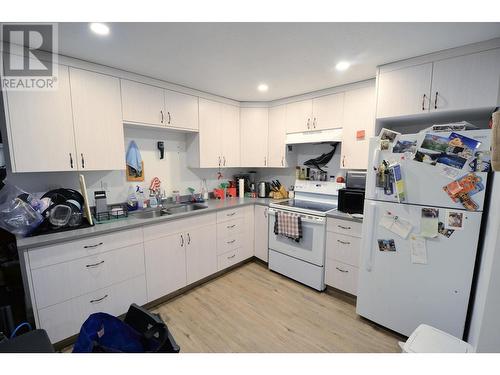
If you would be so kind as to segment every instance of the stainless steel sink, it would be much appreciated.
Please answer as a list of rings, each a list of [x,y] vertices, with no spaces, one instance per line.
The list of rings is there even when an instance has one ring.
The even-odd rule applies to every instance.
[[[207,206],[197,203],[188,203],[186,204],[181,204],[173,206],[167,207],[164,211],[168,214],[172,214],[183,213],[207,208]]]
[[[145,211],[134,213],[133,214],[134,217],[141,219],[149,219],[158,217],[166,215],[170,215],[164,210],[152,210],[150,211]]]

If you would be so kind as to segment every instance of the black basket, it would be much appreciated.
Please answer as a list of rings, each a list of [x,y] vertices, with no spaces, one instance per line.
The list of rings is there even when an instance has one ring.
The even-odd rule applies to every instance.
[[[124,321],[138,332],[143,335],[144,339],[149,342],[152,340],[157,342],[159,344],[157,348],[148,352],[169,353],[180,353],[180,348],[175,341],[168,328],[159,315],[151,313],[150,312],[134,303],[130,307],[125,317]]]

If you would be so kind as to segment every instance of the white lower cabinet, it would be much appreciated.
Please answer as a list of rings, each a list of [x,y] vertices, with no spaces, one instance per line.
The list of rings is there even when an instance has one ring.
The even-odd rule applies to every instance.
[[[141,275],[117,284],[112,285],[49,307],[39,310],[38,315],[40,327],[46,330],[52,343],[60,341],[78,333],[83,323],[91,313],[102,312],[117,316],[126,313],[131,303],[142,305],[146,303],[146,289],[145,276]]]
[[[268,263],[268,212],[268,206],[255,205],[255,222],[254,233],[255,255],[258,258]]]
[[[187,235],[186,260],[187,284],[193,283],[211,275],[217,272],[216,238],[216,227],[215,223],[188,232]]]
[[[345,220],[333,218],[328,218],[327,225],[326,251],[325,274],[325,283],[328,285],[356,296],[357,290],[359,259],[361,243],[361,223]]]

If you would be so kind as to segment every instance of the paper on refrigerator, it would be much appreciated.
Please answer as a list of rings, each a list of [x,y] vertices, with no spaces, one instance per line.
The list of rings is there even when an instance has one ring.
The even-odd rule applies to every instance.
[[[426,238],[414,235],[410,235],[411,255],[411,262],[414,264],[427,264],[427,257]]]
[[[408,221],[397,216],[395,216],[390,214],[386,214],[382,216],[379,225],[396,234],[400,236],[401,238],[406,239],[410,233],[412,229],[412,224]]]

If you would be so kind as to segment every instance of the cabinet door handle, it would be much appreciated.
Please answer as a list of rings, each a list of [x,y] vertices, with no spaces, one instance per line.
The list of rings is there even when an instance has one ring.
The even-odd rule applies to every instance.
[[[69,153],[70,162],[70,166],[73,170],[73,160],[72,155],[73,154]]]
[[[348,273],[349,271],[341,269],[342,268],[336,267],[337,270],[343,273]]]
[[[426,94],[423,94],[422,105],[422,111],[423,111],[425,110],[425,106]]]
[[[265,155],[264,160],[264,166],[267,166],[267,158]]]
[[[96,267],[104,263],[105,262],[103,259],[102,261],[92,264],[86,265],[86,268],[91,268]]]
[[[342,167],[345,167],[345,155],[343,155],[342,160]]]
[[[168,124],[171,124],[171,115],[169,111],[167,112],[168,118]]]
[[[235,227],[237,225],[235,224],[227,226],[227,229],[230,229]]]
[[[341,225],[337,225],[338,227],[342,229],[349,230],[352,228],[350,227],[343,226]]]
[[[307,121],[307,128],[310,129],[310,118],[308,118]]]
[[[100,302],[108,297],[107,293],[106,295],[105,295],[102,297],[98,299],[96,299],[90,300],[90,303],[95,303]]]
[[[84,248],[86,249],[91,248],[95,248],[99,246],[103,245],[103,242],[98,243],[93,245],[85,245]]]
[[[221,164],[221,158],[219,155],[218,160],[218,165],[220,168]]]
[[[438,108],[437,103],[438,97],[438,93],[436,90],[435,97],[434,108],[436,109]]]
[[[316,119],[314,116],[313,123],[313,128],[316,128]]]
[[[284,165],[284,158],[282,155],[281,164],[283,167]]]
[[[85,168],[85,164],[84,155],[85,154],[81,153],[81,160],[82,168]]]
[[[227,241],[227,244],[231,244],[235,242],[237,240],[234,239],[230,241]]]
[[[226,166],[226,159],[224,155],[223,158],[223,166]]]
[[[184,239],[182,234],[180,235],[181,243],[181,247],[185,246],[184,245]]]
[[[227,257],[228,260],[234,258],[236,254],[232,254],[234,255]]]
[[[226,214],[226,216],[233,216],[237,213],[235,212],[233,212],[229,214]]]
[[[264,217],[267,218],[268,217],[268,213],[267,209],[268,208],[264,209]]]
[[[160,110],[161,118],[161,122],[163,125],[164,119],[164,117],[163,110]]]
[[[338,240],[336,241],[342,244],[347,245],[352,244],[350,242]]]
[[[188,246],[191,242],[190,233],[187,233],[188,241]]]

